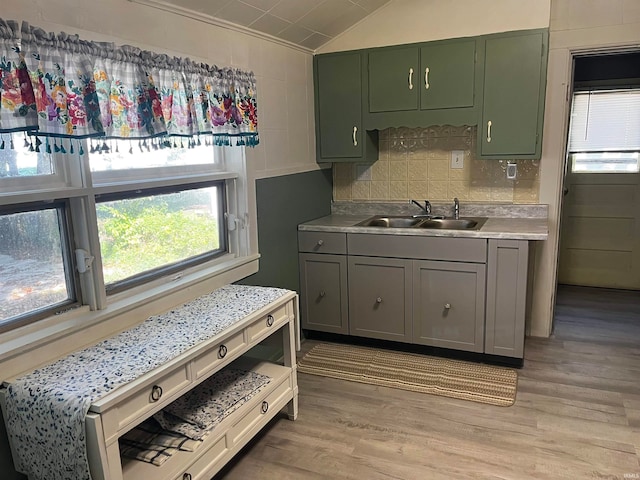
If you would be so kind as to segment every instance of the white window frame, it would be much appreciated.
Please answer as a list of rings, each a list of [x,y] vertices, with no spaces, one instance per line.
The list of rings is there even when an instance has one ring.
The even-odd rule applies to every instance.
[[[153,173],[171,174],[160,179],[148,180],[143,177],[155,169],[135,169],[135,175],[129,170],[103,175],[99,172],[90,173],[88,147],[85,143],[85,154],[53,154],[57,165],[64,166],[65,182],[42,182],[42,176],[25,177],[29,186],[21,189],[4,188],[8,182],[16,178],[0,178],[0,205],[13,205],[56,198],[68,200],[73,236],[71,242],[75,250],[83,250],[94,259],[92,266],[87,272],[78,274],[83,306],[0,334],[0,359],[14,351],[15,346],[35,345],[59,335],[84,329],[110,318],[118,317],[120,324],[126,321],[118,316],[144,305],[161,304],[182,298],[184,302],[200,288],[211,289],[235,281],[257,271],[258,254],[250,249],[250,230],[255,227],[255,218],[249,224],[249,200],[253,182],[247,182],[244,148],[212,147],[215,157],[224,159],[224,168],[216,163],[215,170],[208,166],[197,165],[190,169],[182,167],[162,167]],[[103,281],[95,207],[96,195],[145,188],[200,183],[223,180],[225,187],[227,214],[224,219],[229,227],[227,238],[228,251],[220,256],[164,277],[157,278],[141,285],[107,296]],[[75,270],[75,255],[71,255],[73,266]]]

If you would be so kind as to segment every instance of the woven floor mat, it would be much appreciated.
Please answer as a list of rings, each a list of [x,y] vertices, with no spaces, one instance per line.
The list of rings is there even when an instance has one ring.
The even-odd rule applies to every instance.
[[[349,345],[323,343],[313,347],[298,363],[299,372],[418,392],[444,396],[500,406],[510,406],[515,402],[517,381],[517,373],[514,369],[471,362]]]

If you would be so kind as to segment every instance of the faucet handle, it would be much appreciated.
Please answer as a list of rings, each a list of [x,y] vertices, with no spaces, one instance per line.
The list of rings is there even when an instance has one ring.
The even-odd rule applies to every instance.
[[[459,211],[460,207],[458,198],[456,196],[454,199],[454,219],[459,219]]]

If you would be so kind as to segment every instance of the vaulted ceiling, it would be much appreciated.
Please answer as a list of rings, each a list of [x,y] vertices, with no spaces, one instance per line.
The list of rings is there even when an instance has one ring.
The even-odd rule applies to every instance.
[[[204,20],[220,20],[271,36],[313,51],[348,29],[392,0],[161,0],[132,0],[141,3],[158,7]]]

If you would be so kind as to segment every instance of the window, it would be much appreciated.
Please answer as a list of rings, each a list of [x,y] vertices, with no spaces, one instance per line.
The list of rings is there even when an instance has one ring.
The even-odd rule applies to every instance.
[[[178,270],[183,267],[218,255],[226,250],[225,230],[223,221],[224,209],[223,196],[224,184],[218,182],[214,185],[177,191],[167,191],[108,195],[99,199],[96,207],[98,230],[100,240],[104,281],[108,291],[115,291],[132,284],[136,284],[147,279]]]
[[[66,206],[62,204],[38,204],[24,206],[19,210],[6,210],[0,216],[0,331],[5,330],[6,325],[13,320],[22,323],[30,317],[40,317],[53,312],[62,307],[68,306],[76,301],[75,280],[69,260],[68,230],[66,219]]]
[[[248,231],[236,228],[246,208],[243,149],[234,148],[232,152],[203,139],[162,141],[156,138],[139,141],[56,140],[54,145],[20,133],[0,134],[0,142],[5,141],[5,149],[0,149],[0,333],[82,304],[98,309],[108,306],[110,294],[126,295],[129,289],[151,282],[171,282],[189,268],[198,270],[248,253]],[[233,229],[227,229],[227,217],[233,220]]]
[[[618,89],[614,90],[593,90],[575,93],[573,98],[568,147],[572,171],[578,173],[636,173],[640,171],[640,89]]]

